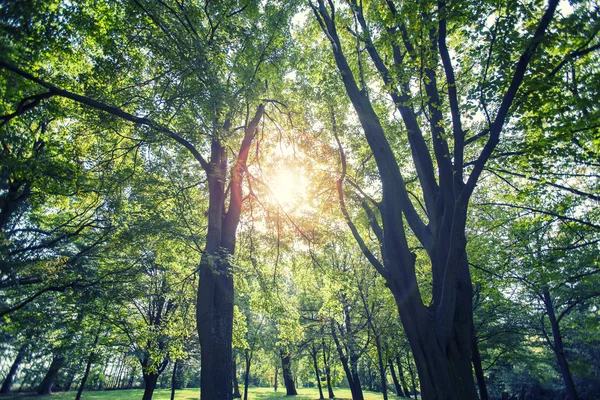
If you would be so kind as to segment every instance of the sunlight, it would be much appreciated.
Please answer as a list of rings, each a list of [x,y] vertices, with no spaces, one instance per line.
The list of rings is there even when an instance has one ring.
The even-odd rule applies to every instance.
[[[282,167],[275,175],[273,179],[269,184],[269,188],[276,202],[283,206],[284,205],[291,205],[304,198],[304,196],[306,189],[306,182],[301,172],[296,170],[293,170],[287,167]]]

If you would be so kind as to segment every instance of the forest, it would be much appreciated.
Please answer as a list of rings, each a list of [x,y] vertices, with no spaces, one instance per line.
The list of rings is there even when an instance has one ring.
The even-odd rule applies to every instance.
[[[589,0],[0,0],[0,398],[111,399],[330,399],[517,400],[600,399],[600,2]]]

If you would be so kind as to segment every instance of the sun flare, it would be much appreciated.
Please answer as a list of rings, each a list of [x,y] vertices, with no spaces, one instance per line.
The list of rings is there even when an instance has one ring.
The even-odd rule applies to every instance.
[[[301,172],[284,167],[277,171],[270,184],[269,183],[269,188],[276,202],[282,205],[291,205],[296,203],[304,198],[306,187],[306,183]]]

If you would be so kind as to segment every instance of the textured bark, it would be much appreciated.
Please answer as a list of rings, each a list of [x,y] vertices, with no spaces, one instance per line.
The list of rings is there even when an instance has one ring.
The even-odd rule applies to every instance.
[[[59,353],[54,356],[50,366],[44,378],[40,384],[37,393],[41,395],[50,395],[56,379],[60,371],[66,363],[66,357]]]
[[[232,382],[232,340],[234,291],[231,258],[235,252],[237,227],[240,219],[242,203],[242,185],[248,154],[259,123],[264,113],[264,105],[260,104],[255,115],[246,128],[238,156],[231,173],[229,207],[225,212],[225,184],[227,172],[227,159],[224,146],[216,140],[211,141],[211,160],[206,167],[209,192],[208,225],[205,250],[202,256],[199,268],[200,276],[197,294],[197,326],[201,349],[201,397],[208,399],[231,400],[233,395]],[[226,120],[223,130],[228,131],[231,123]]]
[[[286,388],[286,395],[297,395],[297,393],[292,373],[291,368],[291,353],[281,350],[281,354],[282,370],[284,379],[284,383]]]
[[[142,400],[151,400],[156,386],[159,375],[155,373],[153,374],[144,374],[143,377],[145,385],[143,396]]]
[[[0,393],[4,394],[9,393],[13,383],[15,377],[19,367],[26,354],[27,344],[23,344],[19,349],[15,358],[7,375],[4,380],[2,385],[0,389]]]
[[[566,387],[569,400],[577,400],[578,396],[572,377],[566,357],[563,342],[551,297],[549,291],[545,290],[543,293],[543,299],[550,322],[553,336],[553,345],[552,347],[556,357]]]

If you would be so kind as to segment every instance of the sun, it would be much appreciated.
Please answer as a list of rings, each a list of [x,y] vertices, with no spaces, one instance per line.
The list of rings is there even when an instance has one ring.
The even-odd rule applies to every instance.
[[[303,175],[301,171],[285,167],[278,169],[278,170],[268,185],[270,191],[276,202],[280,205],[290,206],[304,199],[306,188],[306,183]]]

